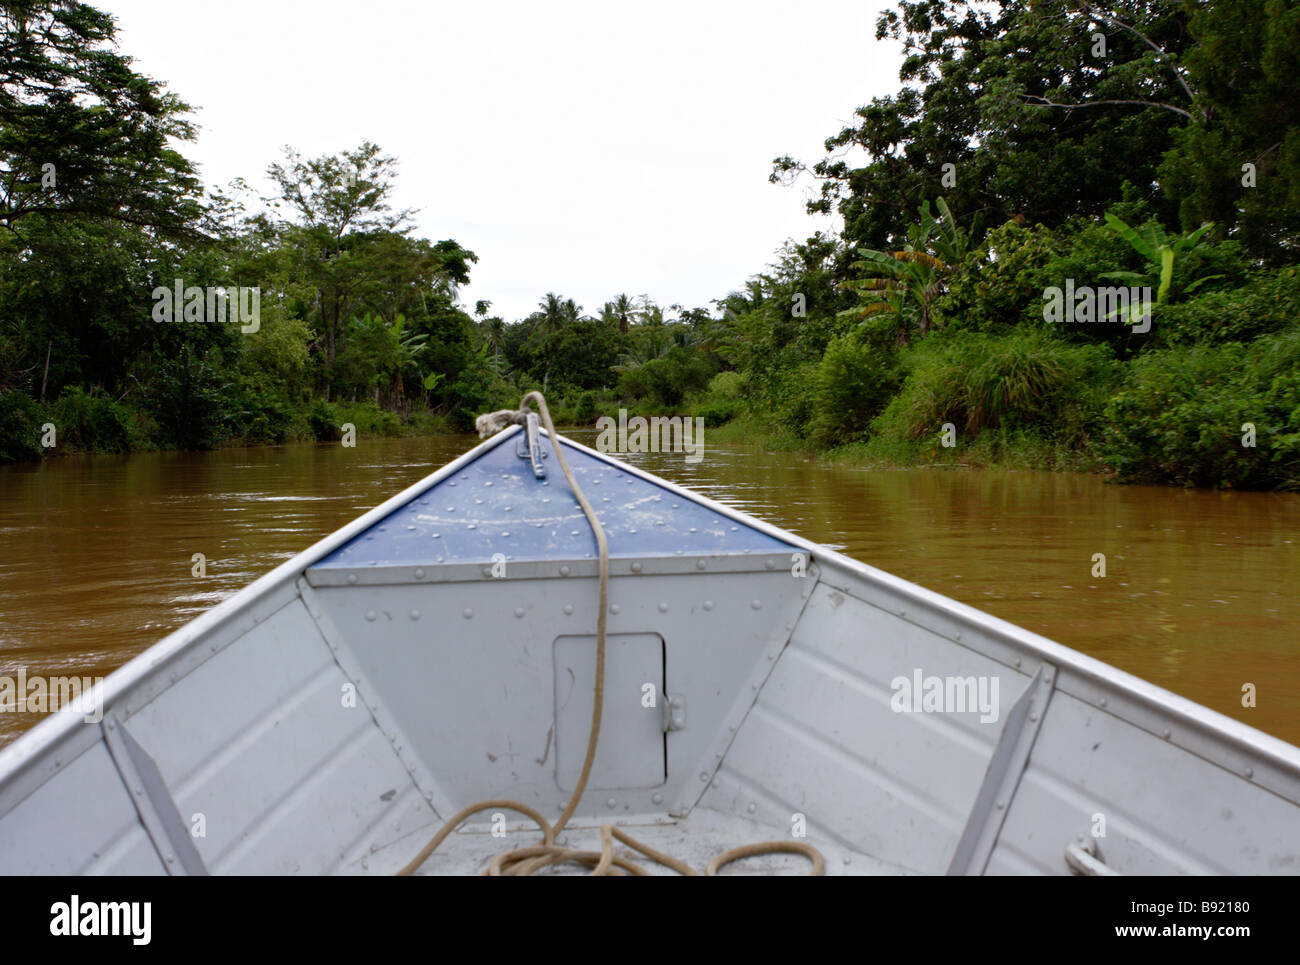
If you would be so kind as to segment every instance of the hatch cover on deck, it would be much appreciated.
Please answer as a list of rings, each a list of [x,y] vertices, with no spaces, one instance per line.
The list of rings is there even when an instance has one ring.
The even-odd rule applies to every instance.
[[[607,636],[604,698],[601,729],[588,789],[648,788],[664,784],[666,777],[666,748],[659,702],[662,698],[664,679],[664,642],[656,633],[626,633]],[[575,787],[586,753],[594,696],[596,636],[559,636],[554,643],[555,718],[556,734],[556,781],[561,790],[569,792]]]

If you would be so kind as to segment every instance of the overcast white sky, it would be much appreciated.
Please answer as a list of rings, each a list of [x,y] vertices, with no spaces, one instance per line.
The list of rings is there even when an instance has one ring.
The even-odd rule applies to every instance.
[[[706,306],[767,266],[780,243],[832,225],[803,212],[811,179],[792,189],[767,183],[773,157],[787,153],[811,163],[823,154],[822,141],[850,121],[855,107],[896,89],[901,47],[874,39],[874,19],[888,0],[788,0],[616,2],[355,2],[91,0],[118,18],[120,50],[198,110],[199,140],[183,148],[210,186],[241,176],[269,195],[265,169],[290,144],[308,157],[342,151],[368,138],[401,161],[394,207],[418,207],[417,234],[434,241],[451,237],[480,256],[461,301],[488,300],[510,322],[528,314],[548,290],[573,298],[591,314],[616,293],[648,294],[662,305]]]

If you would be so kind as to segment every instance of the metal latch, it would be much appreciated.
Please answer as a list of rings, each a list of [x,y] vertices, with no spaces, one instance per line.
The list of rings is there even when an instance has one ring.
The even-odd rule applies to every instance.
[[[670,731],[683,730],[686,724],[685,699],[683,695],[674,695],[664,694],[664,699],[661,705],[662,709],[662,728],[665,733]]]
[[[538,413],[528,412],[526,416],[524,427],[525,431],[516,447],[516,453],[519,458],[530,459],[535,478],[542,479],[546,478],[546,471],[543,461],[546,456],[540,445],[540,423]]]

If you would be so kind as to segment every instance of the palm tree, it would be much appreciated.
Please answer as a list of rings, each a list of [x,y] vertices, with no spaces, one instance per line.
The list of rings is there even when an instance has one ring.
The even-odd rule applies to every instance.
[[[502,317],[495,316],[484,321],[482,330],[485,342],[494,355],[499,355],[505,344],[506,327]]]
[[[564,299],[552,292],[547,294],[539,304],[539,311],[533,314],[537,322],[535,331],[542,336],[558,333],[567,325],[576,322],[579,318],[581,309],[573,299]]]

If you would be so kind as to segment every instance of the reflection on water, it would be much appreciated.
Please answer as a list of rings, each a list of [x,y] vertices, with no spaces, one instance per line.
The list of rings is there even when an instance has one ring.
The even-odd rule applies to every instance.
[[[882,472],[819,464],[801,456],[710,444],[701,463],[688,464],[681,455],[645,454],[627,458],[651,471],[885,570],[1045,635],[1294,743],[1300,743],[1300,601],[1290,589],[1300,583],[1300,496],[1111,486],[1094,477],[1049,473],[916,470]],[[105,675],[208,607],[478,442],[470,436],[362,441],[357,449],[312,444],[206,453],[62,458],[37,466],[0,468],[0,673]],[[35,716],[0,712],[0,744],[35,722]],[[1257,685],[1258,707],[1241,708],[1242,684]],[[1106,578],[1090,576],[1096,553],[1106,555]],[[191,576],[195,553],[206,557],[207,578]],[[572,436],[591,445],[596,433],[577,431]]]

